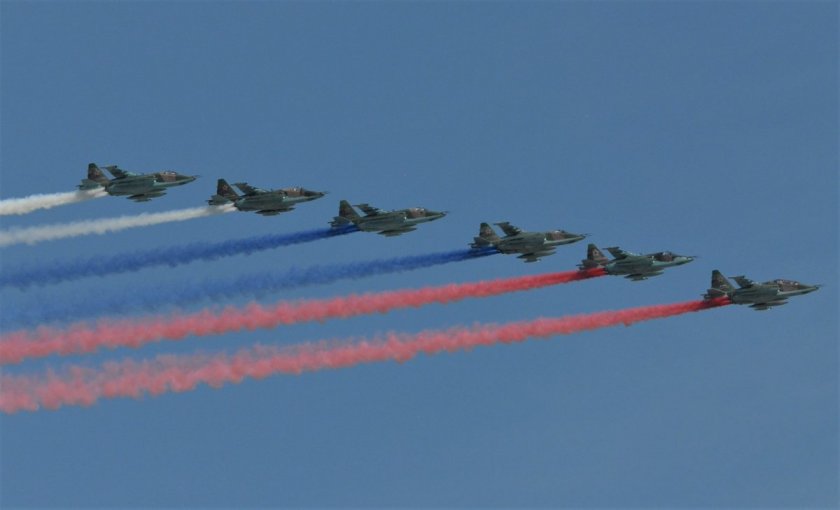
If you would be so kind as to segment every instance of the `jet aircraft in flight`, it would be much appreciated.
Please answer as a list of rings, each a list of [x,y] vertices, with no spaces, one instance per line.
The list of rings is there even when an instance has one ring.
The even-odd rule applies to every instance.
[[[115,165],[103,167],[115,178],[109,179],[95,163],[89,163],[87,178],[82,180],[78,188],[82,190],[88,190],[103,188],[109,195],[118,196],[128,196],[128,198],[137,202],[144,202],[166,194],[166,188],[183,185],[193,181],[198,177],[185,175],[172,171],[163,171],[144,174],[137,174],[125,171]]]
[[[340,200],[339,215],[335,216],[330,225],[334,228],[340,228],[351,225],[355,225],[361,231],[377,233],[387,237],[397,236],[416,229],[418,224],[436,220],[445,216],[446,212],[433,211],[422,207],[417,207],[387,211],[382,210],[365,203],[356,205],[365,214],[361,216],[347,200]]]
[[[790,280],[778,279],[761,283],[757,283],[743,276],[737,276],[733,277],[739,288],[734,288],[726,277],[719,270],[713,270],[711,281],[711,287],[703,297],[708,300],[717,298],[726,297],[734,304],[747,304],[755,310],[766,310],[771,307],[784,305],[789,297],[801,295],[816,291],[821,285],[809,285]]]
[[[545,256],[553,254],[557,246],[576,242],[585,238],[587,234],[576,234],[561,230],[555,230],[544,232],[531,232],[523,231],[507,222],[495,223],[504,231],[505,236],[500,238],[490,225],[486,223],[481,223],[479,236],[474,237],[474,241],[470,246],[474,249],[480,249],[494,246],[499,252],[506,254],[519,253],[518,257],[526,262],[534,262]]]
[[[624,276],[630,280],[637,281],[662,274],[665,268],[686,264],[693,261],[695,257],[679,255],[669,251],[644,254],[637,254],[624,251],[617,247],[611,247],[605,248],[614,256],[613,260],[608,259],[595,244],[589,244],[587,250],[587,258],[578,266],[582,269],[588,269],[602,267],[608,274]]]
[[[267,190],[254,187],[244,183],[233,183],[244,195],[240,195],[223,179],[217,179],[217,192],[207,201],[211,205],[223,205],[231,203],[240,211],[254,211],[263,216],[275,215],[292,210],[295,205],[323,197],[327,192],[312,191],[301,187],[295,187]]]

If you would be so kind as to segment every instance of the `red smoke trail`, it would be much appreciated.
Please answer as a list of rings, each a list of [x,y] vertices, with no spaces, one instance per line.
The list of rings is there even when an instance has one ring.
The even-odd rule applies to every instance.
[[[566,283],[605,275],[603,269],[597,268],[584,271],[572,271],[424,288],[364,294],[326,299],[279,303],[267,306],[253,303],[243,308],[228,307],[220,312],[207,309],[188,315],[122,320],[103,320],[93,325],[78,323],[65,329],[43,327],[33,331],[19,331],[0,336],[0,364],[16,363],[28,358],[42,357],[54,354],[92,353],[101,347],[139,347],[147,343],[162,340],[180,340],[189,335],[203,336],[220,334],[247,329],[273,328],[280,325],[377,313],[385,313],[395,309],[424,306],[433,303],[448,303],[468,298],[484,297]]]
[[[237,383],[248,377],[260,379],[277,373],[298,374],[308,371],[343,368],[361,364],[391,360],[405,362],[419,353],[432,354],[500,343],[521,342],[530,338],[539,338],[674,316],[730,304],[724,297],[714,301],[693,301],[555,318],[548,318],[497,325],[490,324],[422,332],[414,335],[391,333],[379,339],[357,342],[319,342],[283,348],[262,346],[242,350],[235,354],[178,356],[172,355],[159,356],[152,360],[112,362],[106,363],[99,369],[73,366],[60,373],[49,372],[43,376],[1,376],[0,381],[0,410],[7,413],[44,408],[53,409],[66,405],[91,405],[103,398],[155,396],[168,391],[181,392],[192,390],[201,382],[217,388],[226,383]]]

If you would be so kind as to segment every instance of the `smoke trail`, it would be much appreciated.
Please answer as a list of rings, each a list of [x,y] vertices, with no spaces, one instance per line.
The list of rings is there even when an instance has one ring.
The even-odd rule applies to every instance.
[[[100,369],[72,366],[60,373],[50,371],[43,375],[1,376],[0,381],[0,410],[7,413],[44,408],[53,409],[66,405],[92,405],[102,398],[155,396],[167,392],[182,392],[192,390],[202,383],[218,388],[226,383],[238,383],[247,377],[260,379],[275,374],[299,374],[303,372],[352,367],[360,364],[393,360],[404,363],[420,353],[433,354],[445,351],[449,352],[502,343],[522,342],[531,338],[543,338],[624,324],[629,325],[642,321],[664,318],[726,305],[728,300],[693,301],[555,318],[548,318],[497,325],[492,324],[427,331],[412,335],[393,333],[371,340],[356,342],[320,342],[282,348],[257,345],[234,354],[178,356],[166,355],[143,361],[106,362]]]
[[[343,264],[313,266],[306,268],[293,268],[281,273],[258,273],[229,280],[211,280],[190,284],[156,284],[152,287],[133,287],[130,293],[120,291],[118,295],[104,296],[104,290],[85,296],[77,296],[74,300],[55,303],[39,302],[37,306],[15,308],[8,306],[4,309],[3,326],[40,324],[45,322],[73,320],[98,315],[157,310],[172,304],[182,305],[205,300],[220,300],[234,296],[261,296],[271,292],[318,284],[323,284],[345,279],[358,279],[374,275],[401,272],[483,257],[498,253],[494,248],[477,250],[459,250]]]
[[[0,336],[0,364],[17,363],[29,358],[42,357],[54,354],[89,353],[101,348],[136,347],[159,340],[180,340],[189,335],[203,336],[216,335],[247,329],[271,328],[282,325],[387,312],[397,309],[422,306],[433,303],[445,304],[469,298],[479,298],[567,283],[606,275],[602,268],[583,271],[571,271],[467,283],[393,291],[293,302],[284,301],[271,305],[250,304],[242,308],[229,307],[221,311],[207,309],[192,314],[120,320],[101,320],[96,324],[76,323],[64,329],[42,327],[32,332],[20,331]]]
[[[164,265],[175,267],[199,260],[210,260],[242,254],[249,254],[259,251],[320,240],[359,231],[355,224],[341,228],[323,228],[287,234],[275,234],[223,241],[214,243],[200,242],[180,246],[142,251],[135,251],[108,257],[97,257],[83,258],[68,262],[58,262],[45,267],[40,266],[17,270],[5,270],[0,276],[0,286],[12,286],[23,288],[32,285],[44,285],[79,279],[91,276],[102,276],[139,270],[145,268]]]
[[[135,215],[82,221],[63,224],[58,224],[0,231],[0,247],[24,243],[30,245],[46,241],[95,234],[101,234],[119,231],[131,228],[148,226],[171,222],[184,221],[236,210],[231,205],[227,206],[206,206],[156,213],[143,213]]]
[[[0,200],[0,216],[9,215],[20,215],[27,214],[36,210],[52,208],[58,206],[80,202],[102,197],[108,194],[102,189],[94,190],[80,190],[72,192],[67,192],[48,194],[36,194],[21,198],[17,198]]]

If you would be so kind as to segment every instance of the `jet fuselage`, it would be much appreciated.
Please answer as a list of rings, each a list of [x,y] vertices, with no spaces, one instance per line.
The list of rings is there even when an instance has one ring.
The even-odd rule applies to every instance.
[[[325,193],[300,189],[296,194],[290,194],[284,190],[274,190],[252,195],[244,196],[237,198],[234,202],[235,207],[241,211],[269,211],[276,210],[278,211],[291,209],[297,204],[317,199],[323,197]]]
[[[198,177],[185,175],[170,171],[165,171],[114,179],[103,186],[108,193],[112,195],[148,195],[163,194],[164,190],[171,187],[180,186],[194,181]]]
[[[585,236],[577,234],[573,234],[563,231],[552,231],[548,232],[522,232],[513,236],[504,237],[493,244],[500,252],[505,254],[514,253],[533,254],[536,256],[543,254],[549,254],[554,251],[554,247],[562,245],[569,244],[582,240]]]
[[[414,225],[435,220],[444,217],[446,213],[428,210],[424,208],[412,208],[407,209],[384,212],[375,215],[359,217],[353,221],[361,231],[385,231],[414,229]]]
[[[694,260],[694,257],[678,255],[668,252],[660,252],[660,253],[641,255],[633,255],[620,259],[616,259],[609,262],[603,266],[608,274],[617,275],[638,275],[638,279],[643,279],[649,276],[655,276],[661,274],[664,269],[685,264]]]
[[[762,306],[764,305],[775,306],[782,304],[787,298],[806,294],[817,290],[820,287],[816,285],[809,285],[789,280],[776,280],[754,285],[750,287],[736,289],[727,294],[732,303],[741,304],[750,304]]]

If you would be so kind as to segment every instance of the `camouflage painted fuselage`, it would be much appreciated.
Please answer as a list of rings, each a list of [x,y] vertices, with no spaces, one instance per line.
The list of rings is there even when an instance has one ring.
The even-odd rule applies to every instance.
[[[239,197],[233,201],[235,208],[241,211],[255,211],[260,214],[265,215],[273,215],[292,210],[295,205],[317,199],[323,197],[325,193],[312,191],[301,188],[286,188],[288,189],[266,191],[261,193]]]
[[[88,169],[88,176],[77,188],[84,190],[102,188],[110,195],[117,196],[126,196],[130,199],[139,202],[143,202],[164,195],[167,188],[183,185],[194,181],[197,177],[182,174],[172,171],[164,171],[145,174],[136,174],[124,171],[115,166],[109,166],[103,167],[115,176],[108,180],[96,164],[90,163]]]
[[[602,266],[608,274],[625,276],[629,279],[634,280],[642,280],[654,276],[660,275],[665,269],[686,264],[694,260],[693,257],[674,254],[670,252],[661,252],[652,254],[638,255],[630,255],[620,259],[616,259],[609,262]]]
[[[194,181],[197,177],[185,175],[170,171],[164,171],[154,173],[122,178],[113,180],[105,186],[106,191],[112,195],[145,195],[150,197],[153,195],[158,196],[164,194],[166,188],[180,186]]]
[[[817,290],[820,286],[803,284],[795,281],[779,279],[736,289],[728,294],[729,300],[736,304],[747,304],[758,310],[765,310],[773,306],[779,306],[785,304],[788,298],[806,294]]]
[[[555,230],[544,232],[533,232],[523,231],[507,222],[497,223],[505,233],[505,237],[499,237],[489,224],[483,222],[480,226],[479,235],[474,237],[474,241],[470,246],[474,249],[492,247],[504,254],[519,254],[518,258],[522,259],[526,262],[535,262],[541,258],[555,253],[556,247],[577,242],[585,238],[586,234],[576,234],[561,230]]]
[[[233,204],[238,211],[253,211],[265,216],[275,215],[292,210],[295,205],[323,197],[327,192],[312,191],[301,187],[293,187],[268,190],[254,187],[244,182],[233,183],[244,195],[239,195],[225,180],[220,178],[217,182],[217,192],[207,201],[211,205],[218,205]]]
[[[366,232],[373,232],[388,237],[396,236],[416,230],[419,224],[436,220],[446,216],[446,212],[433,211],[422,207],[415,207],[388,211],[384,211],[368,204],[360,204],[356,205],[366,214],[360,216],[346,200],[341,200],[339,207],[339,216],[336,216],[330,224],[334,228],[339,228],[353,224],[360,230]]]
[[[810,285],[791,280],[779,279],[757,283],[743,276],[732,277],[738,283],[738,288],[733,287],[727,278],[722,275],[717,269],[712,272],[712,286],[704,296],[707,300],[725,296],[734,304],[745,304],[756,310],[766,310],[772,307],[779,306],[786,304],[788,298],[810,293],[819,289],[821,285]]]
[[[495,243],[495,247],[502,253],[519,253],[536,257],[544,256],[554,253],[556,246],[570,244],[584,239],[583,235],[572,234],[562,231],[551,231],[549,232],[523,232],[516,235],[503,238]]]

